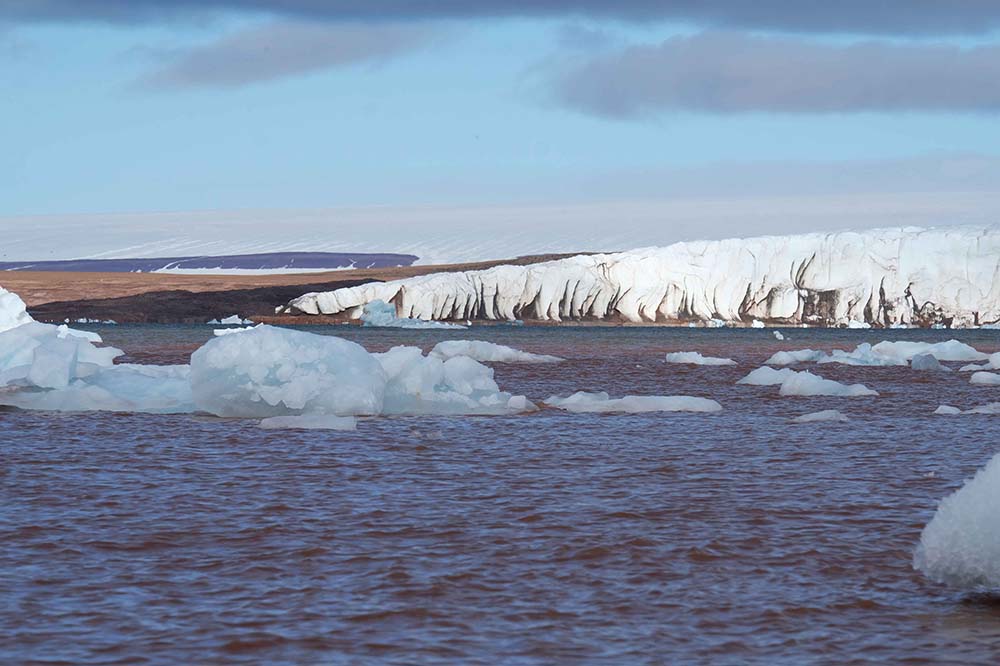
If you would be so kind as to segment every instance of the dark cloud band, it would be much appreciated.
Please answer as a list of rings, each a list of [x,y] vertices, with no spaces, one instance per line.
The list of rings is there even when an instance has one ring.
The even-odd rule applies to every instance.
[[[835,32],[908,35],[985,34],[1000,28],[1000,2],[993,0],[787,0],[0,0],[0,21],[139,21],[160,20],[181,14],[210,10],[263,12],[287,17],[342,21],[401,21],[450,18],[525,17],[586,17],[632,21],[659,20],[687,22],[706,27],[725,29],[758,29],[797,32]]]
[[[796,39],[751,37],[730,33],[710,33],[689,37],[676,37],[654,46],[638,46],[578,62],[554,73],[550,82],[560,103],[584,112],[605,117],[635,117],[676,110],[715,113],[776,112],[782,113],[927,111],[1000,113],[1000,46],[961,48],[947,45],[866,43],[836,46]]]
[[[201,47],[175,54],[166,54],[166,63],[137,82],[139,88],[165,89],[188,88],[232,88],[306,73],[334,67],[385,61],[423,46],[438,33],[425,26],[386,24],[373,26],[287,22],[269,23],[232,34]]]

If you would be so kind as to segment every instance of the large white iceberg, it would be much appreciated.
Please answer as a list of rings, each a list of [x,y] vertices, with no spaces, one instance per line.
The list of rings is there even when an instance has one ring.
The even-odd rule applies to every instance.
[[[296,417],[266,421],[261,427],[330,428],[346,427],[347,422],[332,418],[365,415],[420,414],[513,414],[537,409],[527,398],[499,391],[492,369],[465,355],[447,359],[425,355],[416,347],[398,347],[382,354],[372,354],[359,345],[339,338],[267,326],[242,329],[212,339],[193,354],[190,365],[164,366],[113,363],[123,352],[111,347],[99,347],[99,335],[36,322],[21,317],[20,299],[4,299],[6,321],[22,323],[0,332],[0,404],[32,409],[67,411],[116,411],[162,413],[204,412],[226,417]]]
[[[491,342],[474,340],[453,340],[439,342],[430,352],[430,356],[444,359],[448,359],[461,356],[468,357],[481,362],[506,363],[549,363],[560,362],[565,359],[550,355],[535,354]]]
[[[265,326],[238,334],[213,339],[192,355],[191,384],[198,409],[222,416],[263,417],[284,415],[317,414],[344,416],[391,414],[510,414],[535,409],[524,397],[501,392],[493,378],[493,370],[464,355],[446,360],[424,355],[417,347],[396,347],[383,354],[372,354],[356,343],[334,337]]]
[[[625,396],[621,398],[613,399],[605,392],[585,392],[581,391],[564,398],[553,396],[544,401],[546,405],[560,409],[577,413],[637,413],[660,412],[717,412],[722,410],[722,406],[714,400],[690,396]]]
[[[669,363],[711,366],[726,366],[737,365],[734,360],[727,358],[703,356],[700,352],[673,352],[665,354],[665,362]]]
[[[914,556],[914,567],[934,581],[965,589],[987,588],[992,589],[1000,588],[1000,477],[1000,454],[997,454],[960,489],[947,497],[941,502],[935,514],[923,531]]]
[[[441,273],[307,294],[292,300],[283,311],[311,314],[349,313],[358,318],[364,305],[379,300],[394,304],[399,316],[429,320],[514,319],[529,317],[550,321],[586,318],[610,318],[633,322],[715,321],[750,324],[754,319],[767,322],[846,326],[852,321],[881,326],[900,324],[974,326],[1000,321],[1000,228],[949,227],[925,230],[911,228],[690,242],[618,253],[586,255],[520,266],[506,265],[485,270]]]
[[[220,416],[261,417],[307,413],[339,415],[373,415],[381,412],[386,380],[385,374],[377,359],[358,344],[340,338],[266,326],[249,331],[215,338],[194,352],[191,358],[191,385],[198,409]]]

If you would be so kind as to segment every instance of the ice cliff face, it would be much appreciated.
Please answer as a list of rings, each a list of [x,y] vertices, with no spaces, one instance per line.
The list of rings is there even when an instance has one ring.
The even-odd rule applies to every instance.
[[[885,327],[894,324],[972,326],[1000,321],[1000,227],[979,228],[953,227],[925,230],[912,228],[680,243],[613,254],[584,255],[525,266],[500,266],[485,270],[436,274],[303,295],[280,310],[291,313],[360,315],[364,305],[378,299],[395,305],[399,316],[429,320],[465,319],[508,320],[531,318],[548,321],[591,318],[646,322],[709,322],[713,320],[750,324],[754,319],[776,323],[836,326],[858,321]]]

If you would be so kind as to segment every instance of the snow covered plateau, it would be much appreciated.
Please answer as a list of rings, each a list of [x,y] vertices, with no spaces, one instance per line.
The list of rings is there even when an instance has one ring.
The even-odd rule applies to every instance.
[[[301,295],[278,311],[295,314],[345,314],[354,320],[361,316],[365,305],[378,300],[394,305],[398,317],[426,320],[513,320],[526,318],[547,321],[596,319],[627,322],[750,325],[756,320],[772,324],[830,326],[929,326],[976,327],[1000,322],[1000,227],[903,228],[679,243],[610,254],[591,254],[520,266],[505,265],[479,271],[447,272]]]

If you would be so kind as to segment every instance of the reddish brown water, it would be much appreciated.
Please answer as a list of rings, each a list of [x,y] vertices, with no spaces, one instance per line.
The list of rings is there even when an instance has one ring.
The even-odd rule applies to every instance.
[[[734,387],[734,382],[778,349],[852,347],[863,340],[959,338],[989,352],[1000,348],[999,333],[789,331],[791,341],[777,342],[765,331],[700,331],[657,329],[479,329],[465,333],[329,329],[379,351],[400,342],[428,346],[445,337],[477,337],[570,359],[559,365],[495,367],[501,387],[537,399],[582,389],[622,394],[687,394],[716,398],[726,409],[720,414],[577,415],[551,410],[510,418],[399,418],[363,420],[357,432],[276,432],[257,429],[254,422],[193,416],[0,412],[0,662],[6,664],[405,664],[915,663],[994,664],[1000,655],[1000,604],[992,597],[949,590],[925,581],[911,566],[912,550],[938,502],[1000,449],[996,416],[932,417],[939,403],[968,407],[1000,399],[1000,388],[968,385],[968,375],[824,365],[814,370],[831,379],[863,382],[882,393],[878,398],[779,398],[776,387]],[[102,328],[105,337],[143,362],[180,362],[210,335],[206,328]],[[695,368],[661,363],[664,351],[693,350],[736,358],[739,368]],[[789,417],[826,408],[840,408],[852,422],[790,425]]]

